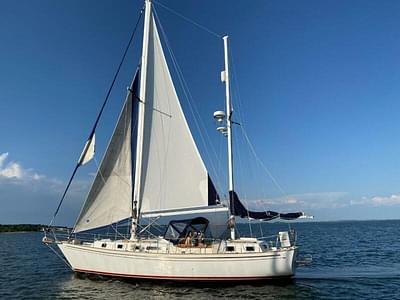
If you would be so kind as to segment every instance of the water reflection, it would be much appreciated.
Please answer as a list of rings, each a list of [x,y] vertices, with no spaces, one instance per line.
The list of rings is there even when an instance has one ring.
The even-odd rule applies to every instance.
[[[313,287],[296,282],[296,280],[284,281],[266,281],[250,284],[222,284],[201,283],[203,284],[164,282],[157,282],[130,280],[111,279],[99,276],[79,275],[71,275],[67,280],[65,280],[57,297],[65,299],[92,298],[105,299],[105,298],[128,299],[139,297],[158,299],[159,298],[167,299],[184,298],[208,299],[217,298],[243,299],[245,298],[262,299],[293,299],[299,297],[309,298],[314,296]]]

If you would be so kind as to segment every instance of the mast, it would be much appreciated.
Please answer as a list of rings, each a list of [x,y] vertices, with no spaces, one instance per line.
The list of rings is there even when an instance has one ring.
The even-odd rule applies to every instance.
[[[228,37],[227,35],[223,37],[224,45],[224,59],[225,63],[224,78],[226,90],[226,111],[227,133],[228,155],[228,185],[229,195],[230,215],[229,222],[231,240],[235,240],[235,217],[233,213],[234,193],[233,168],[232,138],[232,119],[231,121],[232,109],[230,95],[229,67],[228,42]]]
[[[151,0],[145,0],[145,13],[144,26],[142,50],[140,81],[140,88],[138,108],[137,142],[136,149],[135,178],[134,184],[133,207],[132,217],[131,240],[136,239],[136,232],[138,224],[140,211],[137,210],[140,208],[140,200],[142,160],[143,143],[144,123],[146,86],[147,68],[148,55],[149,33],[151,18],[151,7],[152,5]]]

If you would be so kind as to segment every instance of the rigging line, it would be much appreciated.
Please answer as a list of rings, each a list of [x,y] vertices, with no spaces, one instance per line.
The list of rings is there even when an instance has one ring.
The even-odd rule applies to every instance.
[[[153,110],[157,112],[170,118],[172,118],[172,115],[162,111],[158,109],[153,107],[154,108],[150,108]],[[146,105],[146,103],[138,97],[135,94],[134,97],[136,99],[144,105]],[[128,90],[132,92],[132,90],[130,89]]]
[[[96,128],[103,111],[106,104],[111,93],[112,89],[114,85],[126,56],[134,37],[138,26],[142,15],[144,10],[144,6],[140,11],[137,22],[136,23],[130,38],[120,62],[118,67],[114,75],[112,82],[106,95],[106,97],[104,101],[92,131],[92,135],[93,134]]]
[[[251,223],[250,212],[250,202],[247,191],[244,187],[243,189],[243,196],[244,203],[247,207],[247,219],[250,235],[253,238],[252,222]],[[245,169],[246,168],[243,168],[244,165],[240,149],[241,142],[240,144],[239,138],[236,138],[237,143],[236,141],[235,153],[237,153],[237,165],[239,168],[241,174],[243,174]],[[251,164],[247,165],[251,168]]]
[[[144,6],[140,11],[139,16],[129,40],[117,69],[115,73],[112,81],[107,93],[100,110],[93,127],[88,139],[88,141],[92,139],[103,111],[108,100],[117,78],[123,63],[125,60],[126,56],[134,37],[137,30],[138,25],[144,10]],[[78,162],[74,169],[66,187],[64,191],[60,201],[49,224],[50,227],[53,223],[55,218],[58,213],[62,203],[64,200],[68,190],[76,173],[78,169],[81,164],[82,160],[85,156],[89,147],[85,147],[84,151],[81,155],[82,159],[78,161]]]
[[[242,129],[244,129],[245,131],[244,121],[245,123],[242,108],[241,96],[240,94],[237,75],[236,66],[234,62],[233,55],[233,50],[232,48],[229,54],[230,54],[230,58],[232,65],[232,70],[233,70],[232,74],[233,80],[235,84],[233,85],[234,91],[233,99],[236,103],[235,99],[237,98],[238,116],[241,123],[243,123]],[[249,159],[249,170],[251,171],[251,175],[255,181],[257,177],[255,169],[253,169],[253,161]],[[243,145],[247,144],[242,133],[241,137],[243,141]],[[248,152],[251,156],[253,154],[252,153],[248,146],[247,148]],[[265,187],[266,186],[262,185],[264,190],[265,192]]]
[[[237,165],[241,171],[240,170],[240,174],[243,174],[244,169],[243,168],[243,162],[241,153],[240,148],[241,142],[239,136],[237,136],[236,141],[234,148],[234,150],[236,154],[238,159],[237,160],[238,164]],[[243,188],[243,199],[247,207],[248,215],[248,223],[251,236],[252,236],[252,230],[249,213],[249,202],[247,193],[246,189]],[[233,63],[232,48],[229,52],[230,61],[231,61],[233,67],[232,72],[233,81],[236,83],[237,82],[236,77],[236,72],[235,67]],[[240,123],[232,121],[230,121],[234,124],[241,125],[243,118],[242,119],[241,108],[240,103],[238,103],[238,115],[240,122]],[[233,85],[233,91],[231,86],[230,91],[232,96],[232,100],[234,100],[236,96],[236,94],[238,94],[237,90],[236,85]],[[247,166],[247,169],[251,170],[250,171],[252,177],[253,175],[255,180],[256,179],[255,172],[252,172],[252,167],[251,160]],[[232,113],[234,111],[233,104],[231,104]],[[239,191],[240,189],[243,186],[239,186]]]
[[[165,131],[164,124],[165,118],[160,118],[162,136],[163,136],[164,140],[168,140],[164,148],[164,155],[163,165],[160,169],[160,183],[161,181],[160,188],[159,205],[160,209],[162,207],[161,205],[164,200],[165,203],[165,197],[167,186],[166,179],[167,181],[167,176],[163,176],[163,174],[167,174],[168,168],[167,159],[164,157],[168,157],[170,145],[171,127],[172,126],[168,126],[168,130],[167,135]],[[168,109],[170,112],[172,111],[170,97],[166,97],[167,99]],[[168,78],[167,74],[163,73],[163,78],[166,83],[168,79]],[[160,151],[157,151],[157,155],[160,156]],[[161,147],[157,147],[158,150]],[[172,115],[169,117],[172,118]],[[164,138],[167,136],[167,139]],[[156,143],[158,142],[156,139]]]
[[[152,233],[148,230],[147,229],[149,228],[161,218],[161,216],[158,216],[154,218],[154,220],[149,219],[151,220],[149,221],[150,223],[145,226],[139,233],[139,235],[144,232],[146,231],[150,233]]]
[[[268,175],[279,190],[288,200],[289,198],[288,194],[283,190],[283,189],[272,174],[271,173],[266,166],[258,156],[255,151],[254,147],[250,141],[248,136],[246,132],[245,132],[243,128],[242,131],[247,142],[254,156],[260,165]]]
[[[258,156],[249,138],[245,129],[244,122],[241,111],[241,99],[238,82],[236,69],[235,67],[232,50],[231,49],[230,53],[234,76],[233,77],[236,84],[235,85],[237,93],[238,103],[238,113],[241,120],[241,129],[246,141],[247,142],[252,153],[260,165],[271,179],[273,183],[278,189],[282,194],[282,195],[288,199],[289,199],[288,195],[286,192],[277,181],[275,178],[266,166]]]
[[[115,225],[116,227],[113,226],[113,224],[110,224],[111,229],[114,230],[114,231],[116,235],[121,237],[122,239],[126,241],[128,240],[127,236],[126,236],[122,234],[118,231],[118,222],[116,222]]]
[[[187,101],[196,126],[206,152],[210,162],[212,170],[214,173],[215,177],[214,179],[218,189],[222,192],[221,185],[219,178],[218,173],[209,150],[211,148],[212,152],[218,161],[218,156],[211,142],[208,147],[206,142],[211,140],[207,130],[206,131],[205,126],[195,104],[195,102],[188,85],[185,79],[182,71],[173,52],[168,39],[161,23],[157,14],[154,9],[159,24],[165,39],[166,44],[179,80]],[[203,130],[207,137],[205,138],[203,134]]]
[[[236,151],[238,160],[237,160],[239,164],[237,164],[240,168],[239,174],[245,174],[245,171],[248,175],[247,180],[250,180],[254,185],[257,181],[258,177],[254,167],[257,166],[253,159],[249,159],[249,157],[252,157],[252,154],[244,139],[243,134],[237,134],[236,143]],[[249,210],[249,202],[251,201],[248,196],[249,189],[245,189],[243,185],[238,188],[243,188],[243,199],[247,204]],[[246,166],[245,170],[242,166]],[[264,188],[266,186],[260,185]]]
[[[172,13],[176,15],[195,26],[205,31],[218,38],[222,38],[222,35],[219,34],[211,30],[205,26],[196,22],[185,16],[181,14],[169,7],[164,5],[157,1],[153,0],[152,2],[162,7]]]
[[[101,178],[103,182],[104,185],[106,182],[104,177],[101,171],[100,166],[96,158],[96,156],[92,157],[94,158],[94,161],[97,169],[97,173],[99,173]]]
[[[173,52],[166,34],[155,9],[154,10],[154,14],[157,21],[160,27],[163,36],[174,67],[176,71],[180,84],[181,84],[183,93],[184,93],[194,120],[196,126],[205,149],[205,151],[210,161],[212,169],[216,176],[215,178],[217,187],[222,191],[221,187],[216,170],[209,151],[209,148],[211,148],[216,158],[219,158],[215,151],[215,150],[210,142],[210,147],[208,147],[199,123],[201,123],[202,127],[205,128],[199,113],[193,103],[193,97],[190,92],[189,88],[184,78],[183,73],[178,64],[175,56]],[[204,131],[209,141],[210,138],[206,130]]]
[[[261,222],[258,222],[259,226],[260,234],[261,232],[261,237],[265,236],[264,235],[263,230],[261,224]]]
[[[190,92],[183,75],[183,73],[180,68],[178,64],[175,56],[169,43],[169,41],[167,37],[163,27],[158,16],[158,15],[154,9],[154,11],[155,15],[160,26],[161,31],[165,40],[166,45],[175,69],[177,73],[182,89],[189,104],[189,106],[197,128],[202,139],[205,147],[207,149],[204,137],[203,135],[194,110],[195,110],[194,106],[191,102],[190,98],[194,99],[193,98],[190,94]]]
[[[161,114],[170,118],[172,118],[172,115],[164,112],[158,109],[154,108],[153,109],[153,110]]]
[[[226,175],[224,172],[225,170],[222,165],[223,157],[223,149],[225,137],[221,135],[219,138],[218,150],[217,165],[217,172],[220,172],[217,174],[220,174],[222,179],[223,178],[227,176]],[[220,195],[223,197],[224,197],[224,201],[226,201],[226,194],[224,193]],[[221,193],[222,191],[222,190],[220,191]],[[225,189],[224,190],[228,190],[226,189]],[[220,186],[219,188],[221,188]],[[219,182],[218,183],[219,185]]]
[[[46,243],[45,245],[52,251],[56,254],[56,256],[60,258],[71,270],[73,270],[72,266],[69,264],[67,260],[63,257],[51,246]]]
[[[92,182],[91,186],[87,195],[86,198],[88,197],[99,175],[104,184],[106,183],[106,179],[103,175],[102,170],[101,172],[101,167],[107,156],[108,151],[111,145],[113,138],[114,135],[118,127],[120,121],[127,108],[126,106],[129,100],[129,95],[128,95],[126,100],[125,101],[122,109],[119,115],[112,134],[105,151],[104,152],[100,164],[97,162],[96,155],[92,158],[95,162],[97,170],[97,172],[96,176]],[[74,231],[78,221],[80,218],[83,211],[84,211],[85,206],[84,204],[81,208],[80,212],[74,225],[73,230]],[[120,175],[113,170],[112,171],[108,177],[109,177],[113,174],[114,174],[122,180],[125,184],[130,185],[129,183],[128,183],[119,176]],[[134,78],[133,81],[134,81],[139,71],[139,66],[138,66],[135,72]],[[125,132],[127,131],[126,128],[126,124],[125,125],[124,123],[125,128]],[[125,123],[126,123],[126,115],[125,117]],[[93,209],[92,213],[95,211]],[[96,204],[99,205],[101,204]]]
[[[167,176],[163,176],[163,171],[164,172],[166,168],[167,160],[165,159],[163,160],[163,164],[160,162],[162,162],[161,157],[161,151],[160,143],[161,143],[157,137],[154,139],[155,143],[155,149],[157,160],[157,161],[163,165],[158,168],[159,174],[159,184],[158,193],[159,193],[157,198],[159,199],[158,203],[160,208],[161,208],[161,201],[162,203],[164,193],[163,192],[163,188],[165,188],[164,182],[163,179]],[[161,121],[161,130],[163,137],[164,135],[164,129],[162,119]],[[166,157],[168,154],[166,151],[165,153]],[[169,138],[167,142],[168,144],[169,140]],[[154,122],[153,119],[152,122]]]
[[[242,162],[241,155],[239,151],[239,141],[235,134],[235,143],[232,143],[232,153],[236,154],[235,155],[234,158],[235,158],[233,166],[233,171],[235,175],[235,177],[234,188],[235,192],[241,191],[240,195],[246,198],[247,196],[244,188],[242,192],[242,184],[240,180],[238,180],[241,176],[238,174],[243,174]]]
[[[240,171],[240,174],[243,174],[243,169],[244,171],[242,159],[239,149],[239,144],[238,139],[235,140],[237,141],[234,145],[233,149],[237,155],[237,170]],[[243,195],[244,197],[240,200],[244,200],[245,204],[247,207],[247,221],[249,229],[250,235],[253,238],[252,227],[250,220],[250,215],[249,210],[250,212],[250,207],[248,199],[246,190],[244,188],[243,190]],[[240,190],[239,188],[238,190],[238,185],[236,185],[235,191]]]

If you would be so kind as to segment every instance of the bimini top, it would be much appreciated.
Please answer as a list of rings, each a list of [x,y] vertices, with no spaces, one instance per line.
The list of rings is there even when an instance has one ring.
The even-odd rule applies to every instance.
[[[190,233],[190,235],[195,234],[200,234],[205,235],[209,224],[209,220],[202,217],[198,217],[193,219],[178,220],[174,220],[170,221],[164,236],[165,239],[175,243],[177,243],[181,240],[186,238]]]

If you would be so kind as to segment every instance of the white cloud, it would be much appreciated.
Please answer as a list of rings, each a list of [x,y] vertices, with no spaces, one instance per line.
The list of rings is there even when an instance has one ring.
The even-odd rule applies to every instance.
[[[373,197],[371,200],[371,202],[375,205],[393,205],[400,204],[400,195],[392,195],[388,197]]]
[[[381,206],[387,206],[400,205],[400,195],[398,194],[393,194],[389,196],[379,196],[367,197],[363,197],[360,199],[351,201],[351,205],[360,205]]]
[[[7,163],[6,162],[10,153],[7,152],[5,153],[0,154],[0,179],[2,178],[18,180],[39,180],[44,178],[45,176],[44,175],[40,175],[36,173],[31,169],[24,169],[20,163],[13,161],[11,161]]]
[[[20,163],[13,161],[6,162],[9,155],[8,153],[4,153],[0,155],[0,185],[4,188],[9,188],[10,192],[13,188],[16,191],[24,187],[28,188],[32,193],[51,194],[56,199],[62,195],[66,186],[66,182],[55,178],[51,178],[36,172],[32,168],[26,169]],[[74,180],[69,188],[68,195],[75,199],[81,199],[87,193],[91,180]],[[18,188],[14,186],[18,184]]]
[[[0,169],[0,176],[8,178],[18,178],[18,179],[22,178],[23,174],[23,171],[21,167],[18,163],[12,162],[11,162],[4,168]]]
[[[0,153],[0,198],[2,205],[0,212],[0,220],[5,223],[45,223],[50,220],[66,186],[65,181],[39,174],[32,169],[24,168],[19,162],[11,161],[8,153]],[[73,181],[56,221],[63,225],[70,225],[75,219],[84,200],[89,188],[91,180],[78,180]]]
[[[45,176],[44,175],[40,175],[35,173],[33,176],[33,179],[36,180],[40,180],[44,178]]]
[[[250,207],[263,208],[268,207],[271,209],[277,209],[286,211],[295,209],[300,210],[315,209],[338,208],[344,207],[349,205],[348,198],[349,194],[345,192],[321,192],[317,193],[312,193],[294,194],[285,196],[266,199],[250,200],[247,201]]]
[[[356,198],[350,194],[345,192],[322,192],[318,193],[312,193],[296,194],[274,198],[253,200],[248,200],[249,206],[254,208],[263,209],[267,208],[273,210],[273,209],[287,211],[295,209],[308,211],[309,210],[332,209],[339,209],[353,206],[376,207],[400,205],[400,194],[394,194],[386,196],[375,196]]]
[[[289,204],[294,204],[298,203],[298,200],[297,199],[292,197],[293,198],[289,198],[288,196],[286,203]]]
[[[5,160],[6,160],[8,156],[8,152],[0,154],[0,169],[3,165]]]

